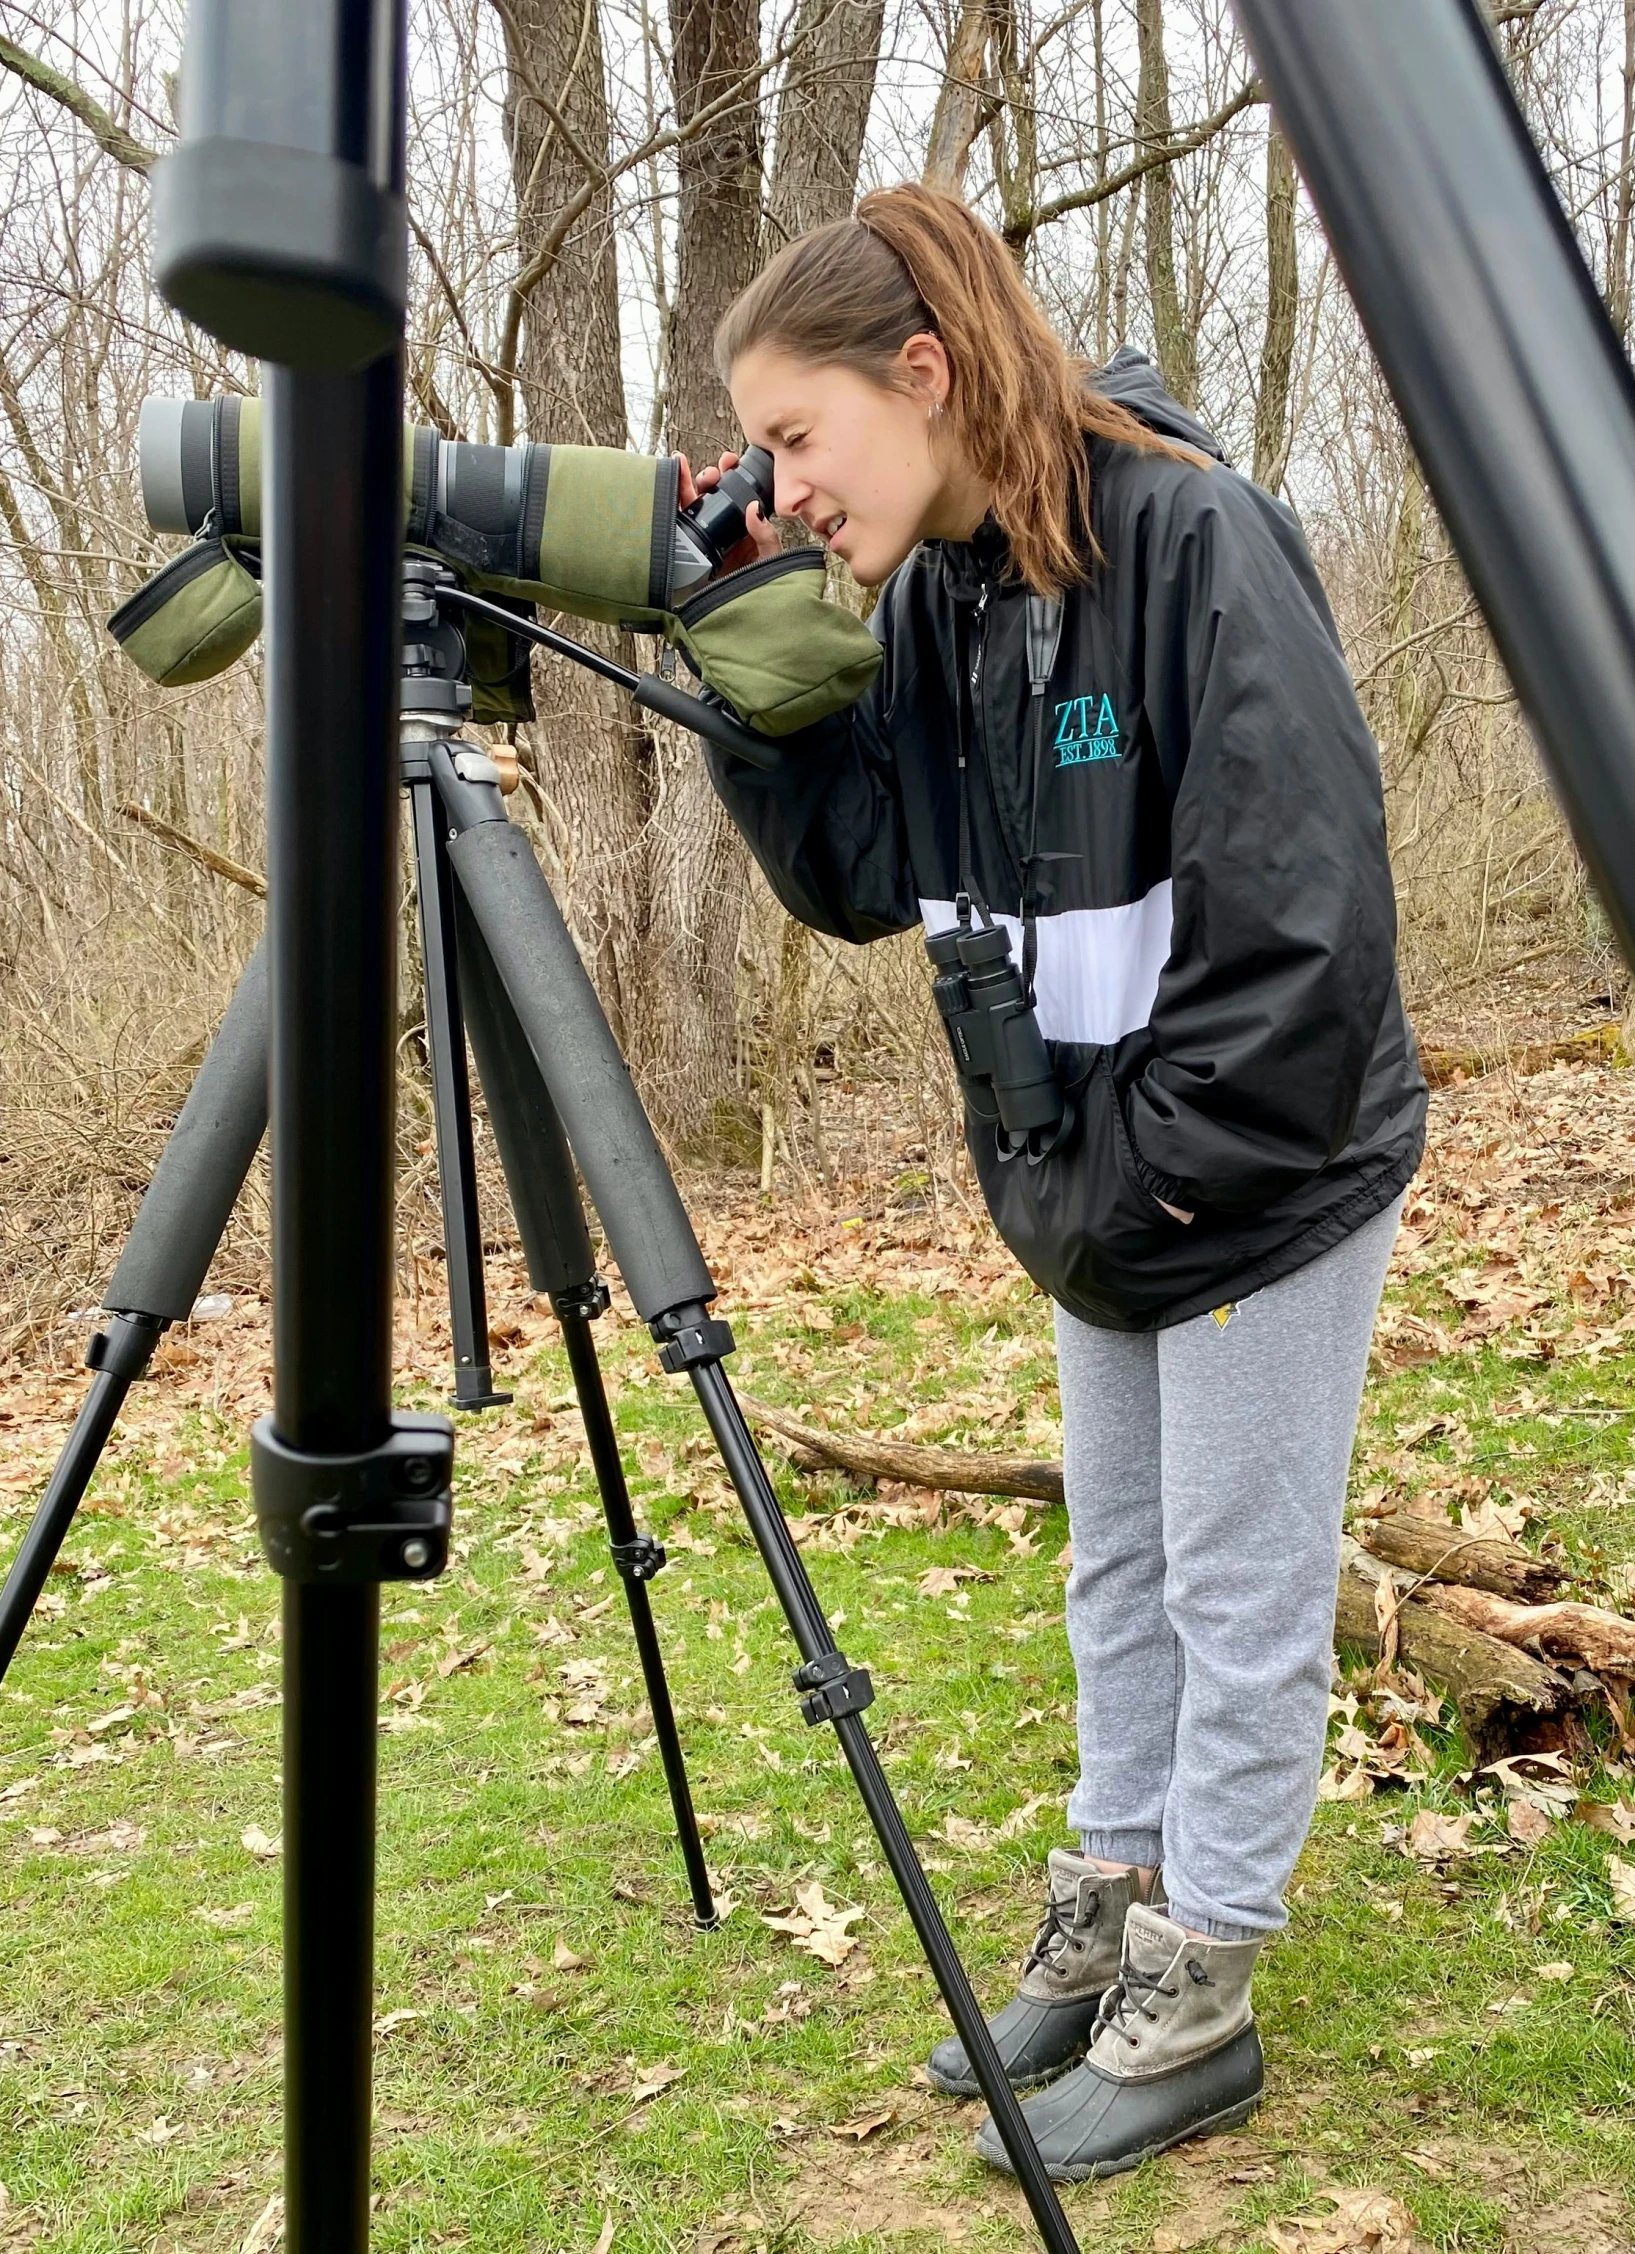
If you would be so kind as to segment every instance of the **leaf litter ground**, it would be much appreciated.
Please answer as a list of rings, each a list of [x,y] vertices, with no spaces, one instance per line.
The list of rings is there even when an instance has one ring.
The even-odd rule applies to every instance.
[[[493,1322],[516,1403],[461,1430],[457,1558],[441,1584],[388,1593],[382,1632],[377,2247],[783,2250],[1028,2243],[1015,2189],[969,2157],[978,2110],[937,2099],[917,2069],[946,2024],[832,1743],[795,1716],[786,1637],[688,1399],[658,1373],[626,1302],[602,1328],[616,1415],[639,1507],[673,1552],[655,1594],[713,1864],[731,1915],[715,1937],[691,1933],[649,1724],[554,1328],[503,1255],[493,1266]],[[268,1391],[266,1309],[241,1294],[226,1317],[173,1336],[119,1432],[0,1703],[0,2248],[275,2251],[283,2230],[278,2195],[278,1617],[245,1505],[243,1434]],[[1251,2128],[1067,2198],[1082,2240],[1102,2251],[1625,2253],[1635,2244],[1635,1782],[1610,1712],[1577,1772],[1526,1761],[1475,1778],[1435,1691],[1401,1672],[1337,1683],[1330,1780],[1260,1999],[1273,2093]],[[1588,1063],[1443,1089],[1382,1317],[1354,1474],[1358,1506],[1408,1505],[1552,1550],[1580,1596],[1629,1608],[1635,1571],[1635,1074]],[[1059,1624],[1066,1530],[1060,1511],[795,1477],[772,1459],[847,1650],[874,1670],[882,1752],[981,1992],[997,2000],[1027,1935],[1073,1767],[1071,1677]],[[816,1424],[1044,1456],[1060,1450],[1046,1310],[967,1207],[775,1207],[715,1186],[698,1203],[748,1390]],[[13,1547],[83,1390],[68,1335],[58,1357],[0,1382],[0,1536]],[[424,1262],[398,1323],[404,1400],[435,1401],[448,1349]]]

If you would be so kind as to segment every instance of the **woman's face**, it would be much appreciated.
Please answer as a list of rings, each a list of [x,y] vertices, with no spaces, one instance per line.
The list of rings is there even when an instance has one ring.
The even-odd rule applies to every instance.
[[[775,459],[775,512],[803,521],[865,586],[882,582],[924,537],[966,537],[980,520],[983,505],[965,492],[970,483],[936,458],[934,416],[948,389],[947,361],[939,339],[928,336],[909,339],[903,351],[904,390],[881,385],[846,367],[808,364],[765,346],[746,350],[733,365],[729,390],[747,440],[767,448]]]

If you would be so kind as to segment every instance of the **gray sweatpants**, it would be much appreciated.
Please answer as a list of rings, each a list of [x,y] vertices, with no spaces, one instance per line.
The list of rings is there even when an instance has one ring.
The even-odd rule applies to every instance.
[[[1055,1310],[1072,1562],[1065,1604],[1077,1681],[1080,1778],[1067,1813],[1090,1856],[1163,1868],[1173,1915],[1184,1925],[1227,1939],[1248,1939],[1287,1922],[1282,1893],[1310,1825],[1323,1758],[1343,1506],[1371,1333],[1401,1209],[1400,1200],[1305,1267],[1220,1312],[1147,1334],[1102,1330]]]

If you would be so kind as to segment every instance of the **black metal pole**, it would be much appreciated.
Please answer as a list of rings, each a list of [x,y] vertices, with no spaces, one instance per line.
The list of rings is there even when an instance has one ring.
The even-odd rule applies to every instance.
[[[707,1931],[719,1924],[646,1581],[666,1560],[661,1546],[638,1532],[587,1313],[573,1310],[564,1293],[557,1308],[616,1566],[623,1580],[627,1603],[697,1924]]]
[[[270,367],[265,373],[269,932],[272,973],[273,1262],[276,1438],[299,1458],[360,1458],[389,1435],[399,596],[401,361],[394,353],[357,376],[308,376]],[[284,1580],[286,2238],[292,2254],[360,2254],[368,2240],[378,1584]]]
[[[1077,2254],[1077,2243],[1002,2066],[980,2006],[945,1923],[860,1712],[842,1713],[832,1719],[837,1737],[918,1938],[1045,2245],[1055,2254]],[[728,1379],[719,1362],[705,1362],[689,1374],[805,1665],[796,1680],[822,1681],[826,1662],[844,1664]]]
[[[424,992],[426,1039],[431,1081],[454,1361],[454,1403],[462,1409],[473,1410],[508,1403],[513,1396],[493,1389],[464,1028],[460,997],[453,883],[430,774],[409,781]]]
[[[1488,26],[1474,0],[1233,0],[1237,14],[1433,492],[1560,791],[1572,828],[1628,958],[1635,960],[1635,381],[1508,85]]]

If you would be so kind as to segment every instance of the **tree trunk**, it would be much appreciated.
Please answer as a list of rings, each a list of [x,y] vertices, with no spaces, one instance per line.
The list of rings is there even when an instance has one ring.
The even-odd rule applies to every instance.
[[[1282,483],[1289,445],[1288,408],[1298,315],[1298,278],[1296,228],[1296,177],[1292,153],[1275,121],[1269,114],[1266,163],[1267,306],[1256,405],[1253,480],[1275,494]]]
[[[755,88],[678,151],[679,215],[678,273],[670,345],[667,407],[670,445],[703,464],[737,441],[731,401],[713,365],[714,329],[730,303],[753,276],[758,258],[761,206],[761,144],[757,92]],[[759,12],[753,0],[669,0],[676,116],[683,127],[726,94],[759,60]]]
[[[984,67],[990,28],[987,0],[963,0],[948,52],[944,78],[935,105],[922,175],[924,185],[956,194],[961,192],[971,147],[991,109],[992,99],[985,80]]]
[[[1174,192],[1171,166],[1159,163],[1146,173],[1143,184],[1146,267],[1155,350],[1163,377],[1172,394],[1186,407],[1195,404],[1197,383],[1196,341],[1183,306],[1177,280],[1174,239]],[[1138,144],[1146,152],[1163,146],[1173,138],[1163,20],[1163,0],[1136,0],[1139,61],[1136,121]]]
[[[774,156],[762,250],[768,256],[797,235],[846,216],[851,210],[874,86],[884,11],[883,0],[802,0],[795,22],[795,49],[778,105]]]
[[[687,1140],[697,1140],[707,1127],[710,1107],[725,1091],[732,1049],[738,937],[746,899],[747,851],[711,787],[694,739],[660,728],[659,821],[653,838],[652,901],[639,1045],[661,1112]],[[678,151],[679,235],[666,376],[666,417],[670,446],[701,466],[741,442],[730,399],[714,367],[713,340],[718,321],[757,269],[761,222],[762,150],[757,85]],[[683,126],[724,97],[760,60],[759,17],[754,0],[671,0],[672,67],[677,119]]]
[[[654,749],[624,696],[575,665],[535,654],[534,688],[540,718],[523,747],[524,762],[544,811],[547,868],[617,1034],[640,1080],[635,999],[642,991],[648,921],[647,836],[654,792]],[[594,196],[524,308],[517,371],[527,432],[538,440],[623,447],[627,440],[611,193]],[[536,96],[541,95],[559,112],[579,148],[597,164],[607,160],[608,125],[599,16],[573,0],[506,0],[500,11],[509,65],[505,114],[518,214],[518,263],[526,269],[587,179],[584,166]],[[629,664],[630,638],[605,627],[580,626],[580,637]]]

